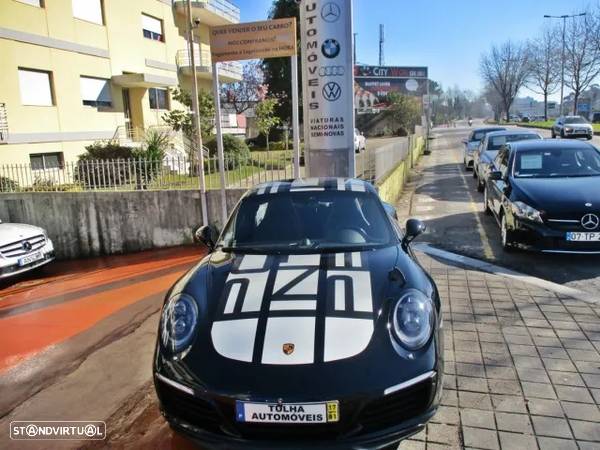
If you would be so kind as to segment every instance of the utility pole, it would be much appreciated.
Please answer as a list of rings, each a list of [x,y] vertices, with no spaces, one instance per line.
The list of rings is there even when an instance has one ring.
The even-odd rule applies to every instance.
[[[353,33],[353,65],[356,65],[357,63],[357,54],[356,50],[357,38],[358,33]]]
[[[193,124],[195,132],[195,141],[198,147],[199,171],[199,176],[201,200],[202,221],[203,225],[208,225],[208,218],[206,196],[206,191],[204,169],[204,164],[203,145],[200,124],[198,101],[198,86],[194,44],[194,24],[192,16],[191,0],[187,0],[188,37],[190,52],[190,61],[192,68],[192,98]]]
[[[380,30],[379,51],[379,66],[384,66],[385,64],[384,49],[384,25],[380,23]]]
[[[561,68],[561,84],[560,107],[560,115],[562,116],[564,108],[563,109],[564,95],[565,73],[565,48],[566,44],[565,40],[566,28],[566,20],[569,18],[573,18],[582,16],[586,16],[585,12],[577,14],[556,16],[550,15],[544,15],[544,18],[553,19],[563,19],[562,36],[562,45]]]

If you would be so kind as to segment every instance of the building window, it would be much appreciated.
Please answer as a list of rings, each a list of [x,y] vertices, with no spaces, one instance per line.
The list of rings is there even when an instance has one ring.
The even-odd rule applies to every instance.
[[[55,153],[30,154],[30,159],[31,169],[34,170],[63,169],[64,167],[64,156],[62,152],[57,152]]]
[[[97,107],[112,107],[112,99],[110,86],[110,82],[106,79],[81,76],[80,81],[81,94],[83,105]]]
[[[54,105],[54,99],[52,83],[52,76],[51,72],[32,69],[19,68],[18,71],[20,88],[21,100],[23,105],[43,106],[50,106]]]
[[[43,0],[16,0],[18,1],[29,5],[38,7],[42,8],[44,7],[44,3]]]
[[[142,18],[143,36],[146,38],[159,41],[164,42],[163,24],[162,20],[153,17],[142,13]]]
[[[72,4],[73,14],[74,17],[80,19],[90,22],[102,25],[104,24],[103,15],[102,0],[72,0]]]
[[[167,89],[151,88],[150,87],[149,92],[150,108],[156,110],[169,110],[169,98]]]

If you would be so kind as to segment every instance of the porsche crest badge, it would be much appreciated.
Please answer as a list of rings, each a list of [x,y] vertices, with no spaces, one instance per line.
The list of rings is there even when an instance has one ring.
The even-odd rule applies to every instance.
[[[293,343],[284,343],[282,349],[285,355],[290,355],[294,352],[295,346]]]

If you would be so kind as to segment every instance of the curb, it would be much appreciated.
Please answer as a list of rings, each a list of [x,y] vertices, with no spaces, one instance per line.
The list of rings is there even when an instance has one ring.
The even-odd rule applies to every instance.
[[[527,283],[558,294],[563,297],[570,297],[584,302],[590,304],[596,305],[600,304],[600,300],[591,299],[591,294],[582,291],[518,272],[480,260],[453,253],[433,247],[429,244],[425,243],[415,243],[413,246],[414,250],[452,262],[458,263],[467,267],[477,269],[484,272]]]

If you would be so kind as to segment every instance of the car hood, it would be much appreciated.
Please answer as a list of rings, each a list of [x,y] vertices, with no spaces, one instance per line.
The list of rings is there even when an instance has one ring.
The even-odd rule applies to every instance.
[[[573,124],[565,124],[564,127],[567,128],[581,129],[583,128],[592,130],[591,129],[593,128],[591,124],[585,123],[575,123]]]
[[[360,368],[357,378],[373,385],[375,375],[383,383],[390,384],[419,375],[435,367],[436,348],[433,342],[420,351],[402,358],[392,344],[387,324],[392,306],[406,288],[417,288],[440,303],[425,272],[396,245],[385,248],[363,252],[329,253],[310,255],[238,255],[216,252],[175,286],[173,291],[184,291],[196,298],[199,308],[199,323],[195,341],[185,357],[177,361],[159,357],[158,366],[177,379],[180,373],[187,373],[186,384],[192,379],[198,384],[217,391],[230,392],[242,386],[250,391],[275,394],[282,384],[305,383],[309,379],[325,391],[340,384],[340,373],[348,374]],[[395,267],[401,272],[406,282],[391,279],[390,273]],[[244,381],[239,378],[240,372],[244,372]]]
[[[573,177],[571,178],[556,178],[516,179],[515,183],[516,193],[515,200],[520,200],[539,210],[546,211],[548,217],[560,218],[575,214],[571,219],[577,219],[581,213],[600,211],[600,190],[594,187],[598,182],[599,178],[583,177]],[[592,204],[591,208],[585,205]]]
[[[0,246],[2,246],[18,241],[42,234],[44,234],[44,230],[39,227],[25,224],[13,223],[0,223]]]
[[[470,151],[474,151],[480,145],[480,141],[469,141],[466,145],[468,150]]]

